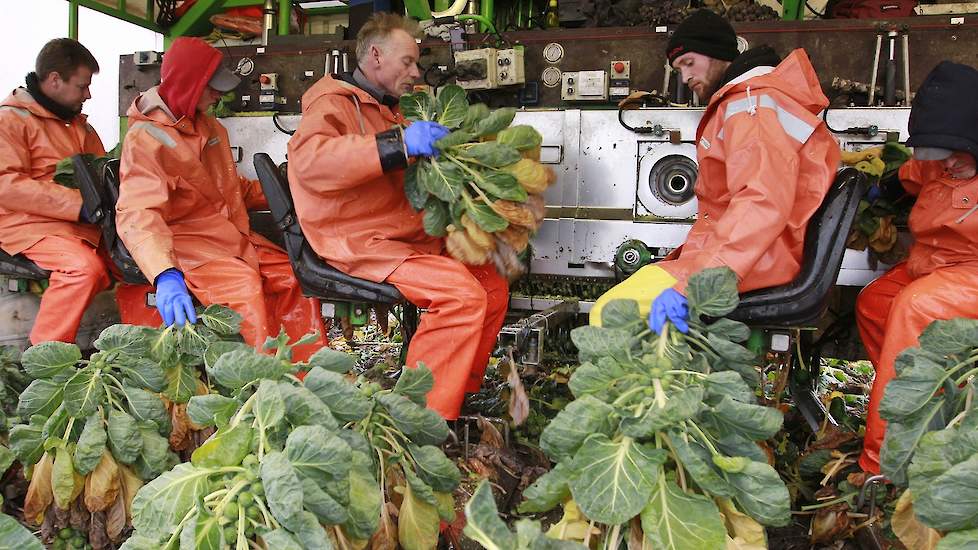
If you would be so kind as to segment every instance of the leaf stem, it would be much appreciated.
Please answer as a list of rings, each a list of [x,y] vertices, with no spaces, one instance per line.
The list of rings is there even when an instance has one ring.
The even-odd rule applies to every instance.
[[[688,425],[692,427],[693,430],[707,446],[713,455],[718,456],[720,455],[719,451],[717,450],[708,436],[694,421],[688,420]]]
[[[653,385],[655,392],[655,397],[657,406],[661,409],[665,407],[667,399],[663,388],[660,379],[656,378],[657,379],[653,379]]]

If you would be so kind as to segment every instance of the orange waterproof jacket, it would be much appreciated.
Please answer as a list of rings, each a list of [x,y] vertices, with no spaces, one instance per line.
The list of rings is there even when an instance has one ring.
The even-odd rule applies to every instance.
[[[698,216],[677,258],[657,263],[677,279],[676,289],[683,292],[688,278],[704,268],[728,266],[738,275],[740,292],[784,284],[793,279],[799,271],[807,222],[821,203],[835,176],[840,156],[838,145],[818,115],[828,104],[811,63],[802,49],[790,53],[776,68],[758,67],[725,85],[711,99],[697,131],[699,174],[695,189],[698,200]]]
[[[443,239],[428,236],[423,230],[422,215],[412,209],[404,194],[403,170],[383,172],[376,135],[404,121],[398,110],[381,104],[367,92],[349,83],[326,76],[302,96],[303,116],[296,132],[288,143],[289,181],[301,226],[313,249],[334,267],[352,276],[381,282],[408,257],[417,254],[439,254],[443,246]]]
[[[908,271],[911,277],[918,278],[944,267],[967,263],[978,264],[978,176],[967,180],[954,179],[945,173],[940,162],[910,160],[901,167],[899,174],[901,181],[909,193],[918,195],[909,217],[909,226],[914,239],[907,262]]]
[[[262,238],[251,234],[247,210],[268,207],[259,183],[239,176],[232,158],[226,130],[214,117],[198,113],[194,119],[184,117],[174,120],[155,87],[138,96],[128,111],[129,127],[123,146],[120,164],[120,195],[117,205],[117,226],[120,236],[144,274],[152,282],[162,271],[174,267],[186,272],[215,258],[237,256],[258,270],[258,258],[249,240]]]
[[[54,183],[53,178],[57,163],[67,157],[81,153],[103,156],[105,152],[101,141],[94,129],[87,123],[85,115],[79,115],[68,124],[45,109],[23,88],[18,88],[0,104],[0,245],[8,254],[17,254],[32,246],[44,237],[53,235],[78,238],[97,246],[100,239],[100,231],[95,225],[77,223],[83,201],[80,192]]]

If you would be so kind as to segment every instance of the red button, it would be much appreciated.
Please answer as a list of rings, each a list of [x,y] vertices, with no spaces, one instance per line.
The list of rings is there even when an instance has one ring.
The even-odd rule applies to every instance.
[[[269,84],[271,80],[268,75],[261,75],[259,79],[261,84]]]
[[[623,62],[615,62],[613,66],[614,72],[620,74],[624,72],[625,68],[625,66]]]

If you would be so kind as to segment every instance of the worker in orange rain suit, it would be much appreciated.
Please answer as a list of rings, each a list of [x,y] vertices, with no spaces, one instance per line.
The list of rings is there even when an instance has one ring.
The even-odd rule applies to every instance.
[[[900,352],[918,344],[918,337],[931,321],[961,317],[978,318],[978,217],[975,206],[978,202],[978,180],[975,160],[978,156],[978,108],[974,101],[974,90],[978,88],[978,72],[974,68],[944,61],[927,76],[914,99],[910,116],[908,145],[914,146],[914,158],[901,168],[899,175],[905,189],[918,197],[909,217],[909,226],[914,239],[907,261],[899,264],[863,289],[857,301],[857,325],[868,355],[877,371],[871,391],[863,451],[859,463],[865,471],[879,473],[881,448],[886,427],[878,412],[887,382],[895,376],[894,363]]]
[[[696,133],[699,174],[695,187],[699,213],[683,246],[661,262],[646,266],[599,298],[590,313],[590,323],[600,325],[601,308],[612,299],[635,299],[644,315],[650,314],[650,327],[659,333],[667,319],[683,332],[687,331],[687,304],[683,294],[689,277],[706,268],[726,266],[736,272],[740,292],[788,283],[799,271],[807,222],[820,205],[833,180],[840,159],[839,147],[818,115],[828,105],[815,72],[803,50],[794,50],[782,62],[770,47],[762,46],[738,55],[734,30],[723,18],[705,9],[693,13],[679,26],[667,44],[668,59],[699,98],[710,100]]]
[[[101,141],[80,110],[90,96],[89,87],[93,74],[100,70],[97,61],[87,49],[75,40],[65,38],[48,41],[37,57],[35,71],[27,75],[26,88],[17,88],[0,105],[0,246],[9,254],[22,254],[51,273],[30,337],[33,344],[52,340],[74,342],[84,312],[94,296],[110,284],[108,264],[97,252],[101,233],[83,211],[80,191],[54,183],[53,178],[58,161],[76,154],[85,153],[101,156],[105,154]]]
[[[428,395],[428,406],[450,420],[458,417],[465,392],[477,392],[508,305],[508,285],[491,266],[468,267],[444,255],[444,239],[428,236],[423,230],[421,214],[413,210],[405,197],[403,179],[409,156],[436,155],[433,143],[448,131],[435,123],[415,122],[402,131],[396,96],[409,91],[418,74],[416,65],[420,52],[413,36],[415,26],[399,16],[386,13],[374,15],[357,36],[358,71],[341,79],[325,76],[302,97],[303,117],[288,147],[290,183],[301,225],[314,250],[336,268],[355,277],[393,284],[409,301],[427,310],[407,352],[407,365],[413,367],[422,362],[433,371],[434,388]]]
[[[205,111],[239,83],[239,78],[221,66],[222,55],[217,50],[198,38],[179,38],[166,53],[161,69],[162,83],[138,96],[128,111],[129,129],[124,141],[120,164],[120,195],[117,205],[117,227],[121,238],[146,277],[156,285],[158,307],[166,325],[195,320],[188,288],[201,303],[227,305],[243,316],[242,334],[249,345],[260,346],[283,325],[293,340],[311,331],[319,331],[319,341],[294,349],[294,359],[303,360],[326,342],[318,300],[303,298],[285,252],[249,229],[248,208],[268,207],[259,183],[237,175],[225,128]]]

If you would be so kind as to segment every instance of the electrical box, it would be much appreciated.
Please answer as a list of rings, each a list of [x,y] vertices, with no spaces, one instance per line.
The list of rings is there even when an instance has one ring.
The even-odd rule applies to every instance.
[[[497,50],[493,48],[478,49],[454,52],[455,69],[457,84],[464,89],[492,89],[497,87]]]
[[[613,60],[610,65],[609,94],[609,99],[614,101],[626,98],[630,93],[630,61],[626,60]]]
[[[278,82],[278,73],[262,73],[259,77],[260,90],[263,92],[270,91],[279,91]]]
[[[576,72],[562,72],[562,81],[561,98],[565,101],[608,101],[608,73],[604,71],[578,71]]]
[[[161,63],[161,54],[155,51],[138,51],[133,54],[133,62],[136,67],[145,67],[157,65]]]
[[[498,50],[496,55],[497,59],[496,63],[497,71],[497,84],[501,86],[516,85],[525,83],[524,51],[523,48],[514,48],[510,49]]]
[[[279,110],[286,102],[286,98],[282,97],[279,90],[278,81],[278,73],[261,73],[258,79],[259,86],[258,105],[258,110]]]

